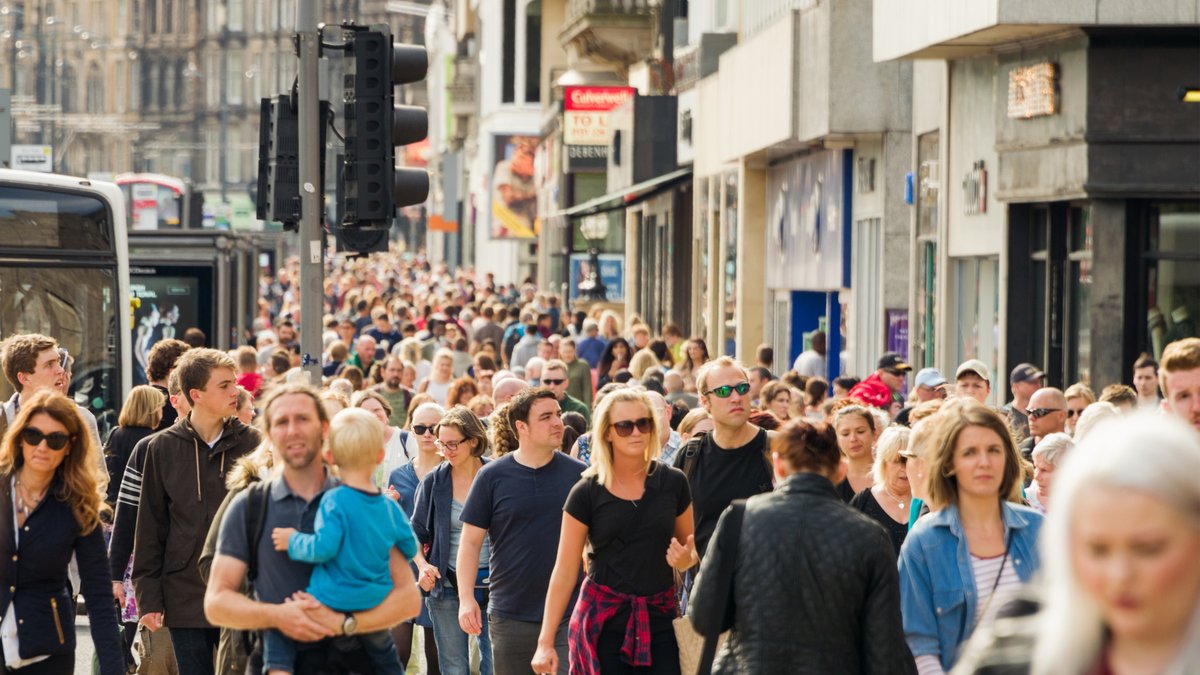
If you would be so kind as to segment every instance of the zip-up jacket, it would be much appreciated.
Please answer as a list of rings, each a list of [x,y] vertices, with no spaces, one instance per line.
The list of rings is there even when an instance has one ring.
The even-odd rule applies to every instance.
[[[170,428],[148,439],[135,536],[132,575],[137,605],[141,615],[160,612],[168,628],[210,628],[202,610],[205,585],[197,566],[206,535],[226,494],[225,475],[240,458],[254,449],[260,441],[258,432],[231,416],[225,422],[221,437],[212,448],[196,432],[188,419],[181,420]]]

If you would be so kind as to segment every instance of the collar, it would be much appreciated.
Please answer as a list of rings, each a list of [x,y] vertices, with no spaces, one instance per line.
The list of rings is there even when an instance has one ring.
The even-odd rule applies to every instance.
[[[955,534],[960,536],[964,535],[960,514],[956,504],[952,504],[942,509],[933,512],[922,518],[922,520],[928,519],[932,526],[948,527]],[[1030,521],[1023,509],[1018,507],[1010,502],[1004,501],[1001,505],[1001,513],[1006,529],[1023,529],[1030,525]]]
[[[826,477],[810,472],[797,472],[784,479],[775,490],[785,494],[810,494],[840,500],[841,499],[832,483]]]
[[[291,498],[301,499],[289,486],[282,472],[272,480],[270,488],[270,494],[272,501],[280,501]],[[325,469],[325,480],[320,491],[325,491],[338,486],[340,482],[335,477],[331,475],[327,466]]]

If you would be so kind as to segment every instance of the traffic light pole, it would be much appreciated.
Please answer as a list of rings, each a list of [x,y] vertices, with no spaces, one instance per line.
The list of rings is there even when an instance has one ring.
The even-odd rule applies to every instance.
[[[310,382],[319,386],[321,382],[323,295],[323,270],[324,240],[322,221],[324,213],[321,174],[322,149],[320,145],[319,64],[318,0],[299,0],[297,4],[297,28],[299,48],[298,99],[299,146],[298,150],[301,216],[299,227],[300,253],[300,299],[301,307],[300,340],[304,369],[310,374]]]

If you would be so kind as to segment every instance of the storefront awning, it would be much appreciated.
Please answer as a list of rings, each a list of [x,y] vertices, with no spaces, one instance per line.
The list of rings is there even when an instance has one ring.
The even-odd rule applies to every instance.
[[[580,217],[609,211],[631,205],[677,184],[691,177],[693,168],[687,167],[651,179],[557,212],[550,214],[549,218],[563,217],[568,218]]]

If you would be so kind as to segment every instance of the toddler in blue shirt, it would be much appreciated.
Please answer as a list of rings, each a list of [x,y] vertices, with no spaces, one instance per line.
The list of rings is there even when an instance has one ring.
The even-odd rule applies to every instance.
[[[365,611],[379,605],[393,588],[389,565],[390,550],[394,546],[410,561],[417,551],[417,542],[409,521],[396,502],[384,496],[373,484],[372,475],[384,456],[385,429],[373,415],[359,407],[340,411],[330,423],[329,452],[339,471],[341,485],[327,492],[321,497],[312,534],[302,533],[292,528],[277,528],[271,533],[275,549],[286,552],[292,560],[314,564],[307,591],[325,606],[346,613]],[[403,674],[389,630],[356,635],[371,658],[377,673]],[[291,640],[275,629],[264,632],[264,669],[272,673],[293,673],[297,648]]]

